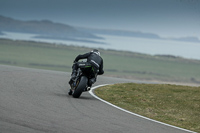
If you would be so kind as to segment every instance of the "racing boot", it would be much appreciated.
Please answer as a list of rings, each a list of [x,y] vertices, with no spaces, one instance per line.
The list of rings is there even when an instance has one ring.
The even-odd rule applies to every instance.
[[[77,73],[76,69],[75,71],[74,69],[71,75],[71,80],[75,80]]]
[[[73,70],[71,76],[71,80],[70,78],[69,84],[72,84],[76,77],[77,73],[77,71],[75,70]]]
[[[72,95],[72,90],[70,89],[69,88],[68,95]]]

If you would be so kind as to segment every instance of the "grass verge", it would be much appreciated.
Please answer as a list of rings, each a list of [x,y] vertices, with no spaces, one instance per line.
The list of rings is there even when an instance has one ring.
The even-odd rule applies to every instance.
[[[104,64],[105,76],[110,76],[124,78],[144,80],[153,80],[169,82],[176,82],[196,84],[200,84],[200,60],[195,60],[185,59],[180,57],[166,56],[167,55],[159,56],[155,56],[137,53],[125,51],[121,51],[109,50],[100,49],[102,57],[104,60]],[[5,39],[0,39],[0,64],[19,66],[43,69],[71,72],[71,68],[73,61],[78,54],[82,54],[88,52],[92,50],[92,48],[80,47],[72,46],[68,45],[54,44],[38,42],[30,41],[11,40]]]
[[[130,111],[152,119],[156,120],[176,126],[194,131],[200,132],[200,87],[193,87],[176,85],[162,84],[144,84],[126,83],[124,84],[109,85],[107,86],[101,87],[95,90],[95,94],[101,98],[113,104]]]

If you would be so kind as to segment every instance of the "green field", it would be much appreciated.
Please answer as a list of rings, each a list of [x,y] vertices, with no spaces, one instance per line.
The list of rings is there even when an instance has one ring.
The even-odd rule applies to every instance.
[[[200,60],[193,60],[185,59],[177,57],[165,56],[154,56],[136,53],[130,52],[100,49],[104,62],[105,75],[108,76],[120,77],[133,79],[152,80],[174,82],[191,83],[200,84]],[[82,54],[92,50],[91,48],[52,44],[38,42],[28,41],[16,41],[4,39],[0,39],[0,64],[28,67],[34,68],[54,70],[71,72],[71,67],[74,59],[78,54]]]
[[[101,98],[115,105],[130,111],[152,119],[156,120],[173,125],[187,129],[198,132],[200,132],[200,87],[195,87],[175,85],[163,84],[141,84],[125,83],[127,84],[122,84],[110,85],[96,89],[95,90],[95,94]]]

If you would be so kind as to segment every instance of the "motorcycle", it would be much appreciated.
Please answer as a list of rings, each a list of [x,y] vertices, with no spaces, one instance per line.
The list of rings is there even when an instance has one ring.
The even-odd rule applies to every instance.
[[[91,86],[94,82],[96,82],[97,73],[94,72],[94,68],[91,66],[92,67],[82,68],[78,68],[76,78],[74,80],[70,80],[69,82],[71,89],[70,88],[68,94],[73,96],[75,98],[79,98],[81,96],[82,92],[86,92],[90,90]]]

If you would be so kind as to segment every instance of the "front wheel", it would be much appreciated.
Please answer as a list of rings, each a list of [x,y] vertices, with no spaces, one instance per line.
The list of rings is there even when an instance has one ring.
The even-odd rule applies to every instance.
[[[79,98],[80,96],[87,86],[88,80],[88,78],[84,76],[82,76],[78,85],[74,91],[72,95],[74,98]]]

